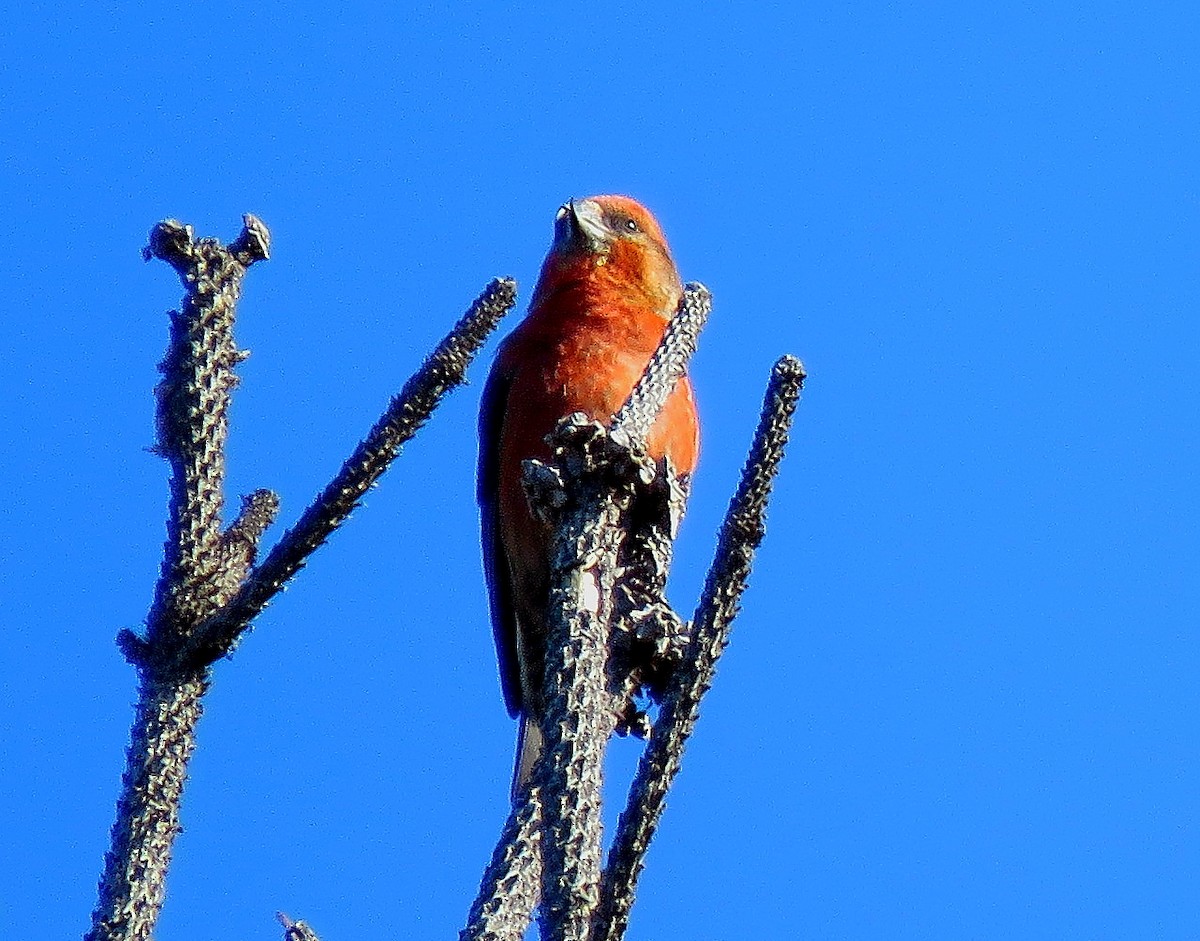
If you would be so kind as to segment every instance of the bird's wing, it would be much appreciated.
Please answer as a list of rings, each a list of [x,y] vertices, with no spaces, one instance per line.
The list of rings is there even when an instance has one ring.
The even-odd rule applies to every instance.
[[[500,355],[497,359],[483,390],[479,420],[479,454],[477,496],[481,514],[482,550],[484,572],[489,591],[490,607],[502,689],[508,711],[514,718],[520,714],[522,701],[520,671],[516,645],[518,628],[512,593],[512,581],[507,558],[501,543],[499,519],[499,469],[501,436],[513,374]]]

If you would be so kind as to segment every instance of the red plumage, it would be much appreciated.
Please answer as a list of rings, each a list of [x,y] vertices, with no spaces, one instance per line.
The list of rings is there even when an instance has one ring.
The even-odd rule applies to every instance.
[[[544,621],[549,591],[551,532],[532,515],[521,485],[523,460],[550,457],[545,439],[562,417],[577,411],[604,423],[622,406],[645,369],[679,303],[683,286],[659,225],[647,209],[626,196],[599,196],[569,202],[558,210],[554,242],[545,261],[526,317],[501,345],[484,391],[481,408],[478,495],[481,511],[484,562],[503,691],[509,713],[522,721],[512,793],[517,796],[541,750],[542,691],[546,633]],[[669,455],[680,475],[691,475],[699,454],[699,425],[690,383],[686,376],[680,380],[650,432],[646,447],[654,460]]]

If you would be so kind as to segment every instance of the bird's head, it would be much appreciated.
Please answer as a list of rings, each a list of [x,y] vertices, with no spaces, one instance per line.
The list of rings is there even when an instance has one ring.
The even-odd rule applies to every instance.
[[[644,296],[668,318],[674,313],[682,291],[681,280],[660,226],[650,211],[629,196],[602,195],[568,201],[558,209],[555,220],[554,240],[543,269],[536,295],[546,296],[569,283],[593,282]]]

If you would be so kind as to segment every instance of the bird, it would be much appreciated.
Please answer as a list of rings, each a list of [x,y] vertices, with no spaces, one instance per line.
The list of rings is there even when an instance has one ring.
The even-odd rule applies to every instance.
[[[661,227],[647,208],[628,196],[602,195],[567,201],[556,213],[553,239],[524,319],[500,345],[482,394],[479,421],[478,502],[480,506],[482,553],[502,690],[508,713],[520,723],[510,797],[517,803],[544,748],[544,672],[553,534],[548,524],[533,515],[521,485],[524,460],[551,458],[546,438],[562,418],[577,411],[608,426],[646,368],[680,302],[684,287]],[[647,436],[647,455],[656,461],[669,457],[680,479],[689,479],[697,464],[700,444],[699,422],[691,381],[681,377]]]

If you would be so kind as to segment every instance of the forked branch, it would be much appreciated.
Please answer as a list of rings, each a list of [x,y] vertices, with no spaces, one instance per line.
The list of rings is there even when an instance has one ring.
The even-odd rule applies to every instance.
[[[120,632],[117,645],[139,671],[140,690],[118,805],[87,941],[148,941],[163,904],[165,879],[179,822],[179,805],[213,661],[229,652],[267,602],[344,519],[451,388],[464,381],[464,372],[488,335],[516,300],[512,279],[495,279],[407,384],[335,478],[258,567],[253,566],[261,538],[276,516],[279,498],[263,489],[246,497],[236,521],[222,530],[228,405],[236,380],[233,369],[248,355],[236,347],[233,336],[236,304],[248,266],[269,256],[269,232],[259,220],[247,214],[242,234],[227,247],[212,239],[195,240],[192,228],[170,219],[154,228],[144,256],[164,259],[178,272],[186,290],[181,310],[174,313],[158,396],[156,448],[171,466],[167,540],[161,574],[143,637],[128,629]],[[292,937],[302,937],[303,923],[287,924]]]

